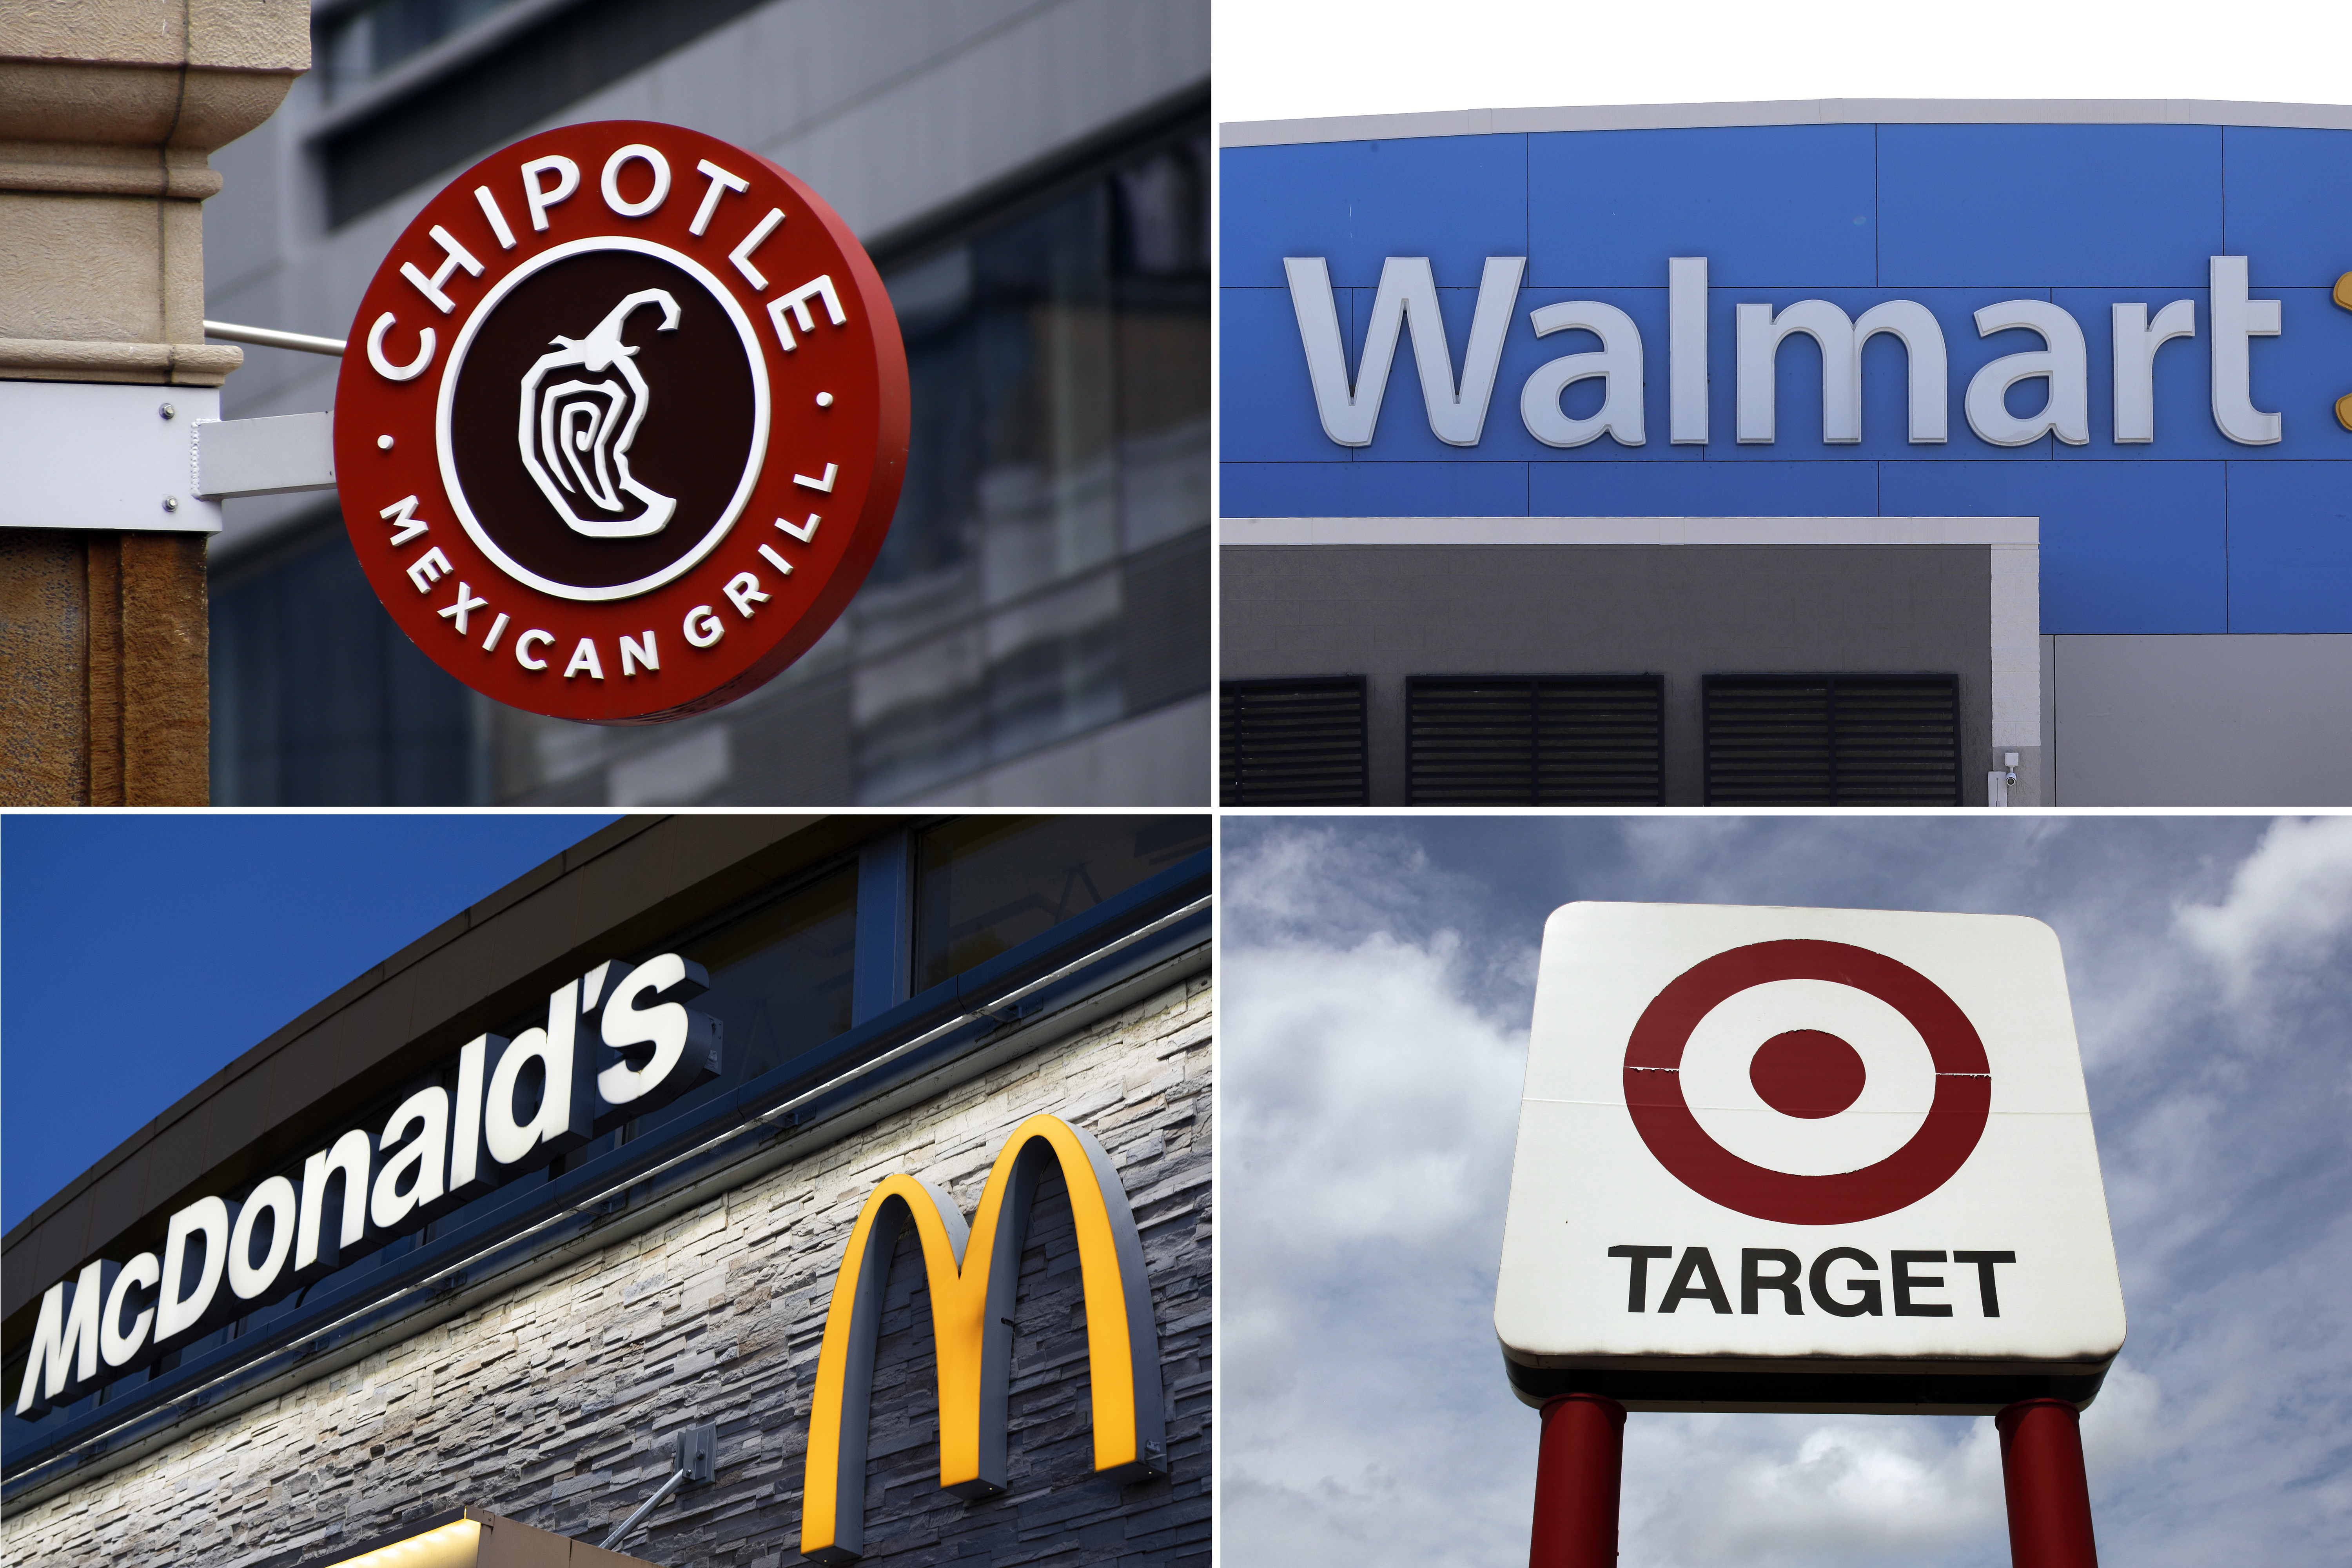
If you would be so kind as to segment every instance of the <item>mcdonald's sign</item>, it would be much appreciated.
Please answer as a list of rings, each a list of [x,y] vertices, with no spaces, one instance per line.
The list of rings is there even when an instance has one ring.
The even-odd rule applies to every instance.
[[[1123,1187],[1108,1155],[1091,1135],[1050,1114],[1037,1114],[1019,1124],[995,1160],[971,1227],[954,1200],[937,1187],[903,1173],[887,1176],[868,1197],[853,1229],[832,1295],[820,1354],[806,1460],[801,1552],[820,1563],[849,1563],[862,1556],[868,1413],[877,1334],[892,1253],[903,1225],[916,1227],[929,1289],[937,1364],[941,1487],[969,1500],[1005,1490],[1007,1410],[1019,1263],[1037,1184],[1049,1160],[1058,1166],[1067,1185],[1076,1237],[1089,1349],[1096,1472],[1133,1479],[1167,1473],[1167,1456],[1156,1328],[1141,1244]]]

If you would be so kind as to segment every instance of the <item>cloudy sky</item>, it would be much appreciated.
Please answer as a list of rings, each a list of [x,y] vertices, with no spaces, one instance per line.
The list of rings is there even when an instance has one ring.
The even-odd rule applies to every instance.
[[[1234,121],[1473,108],[1859,97],[2184,98],[2345,103],[2347,58],[2352,58],[2352,10],[2336,0],[2270,0],[2259,8],[2233,14],[2186,0],[1987,0],[1965,7],[1882,0],[1681,0],[1672,6],[1571,0],[1254,0],[1217,6],[1214,38],[1218,118]]]
[[[2020,913],[2049,921],[2063,941],[2131,1323],[2125,1352],[2083,1423],[2103,1561],[2139,1568],[2345,1562],[2352,1508],[2352,818],[2273,821],[2248,817],[1225,818],[1223,862],[1221,1127],[1223,1549],[1233,1565],[1524,1565],[1539,1418],[1509,1394],[1492,1330],[1493,1292],[1541,924],[1551,908],[1579,898]],[[1997,1442],[1988,1418],[1645,1415],[1628,1421],[1621,1562],[1625,1565],[2007,1564]]]

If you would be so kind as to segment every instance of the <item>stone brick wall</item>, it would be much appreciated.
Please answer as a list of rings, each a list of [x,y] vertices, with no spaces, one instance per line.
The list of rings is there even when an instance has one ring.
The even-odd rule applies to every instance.
[[[1152,1287],[1169,1419],[1171,1477],[1124,1487],[1093,1477],[1084,1318],[1066,1190],[1056,1176],[1043,1183],[1022,1263],[1010,1427],[1010,1488],[1002,1497],[968,1504],[938,1488],[936,1400],[926,1287],[908,1237],[894,1263],[875,1377],[866,1504],[867,1563],[908,1567],[957,1560],[993,1568],[1035,1563],[1205,1566],[1209,1551],[1211,991],[1203,975],[1026,1056],[439,1327],[9,1518],[0,1534],[10,1566],[204,1563],[214,1568],[289,1568],[466,1502],[593,1542],[626,1515],[667,1473],[660,1445],[680,1426],[718,1422],[717,1479],[665,1502],[622,1550],[677,1568],[769,1568],[797,1563],[803,1456],[824,1312],[850,1226],[875,1183],[900,1169],[940,1184],[971,1213],[1004,1136],[1024,1116],[1048,1110],[1094,1132],[1118,1164],[1141,1233]]]

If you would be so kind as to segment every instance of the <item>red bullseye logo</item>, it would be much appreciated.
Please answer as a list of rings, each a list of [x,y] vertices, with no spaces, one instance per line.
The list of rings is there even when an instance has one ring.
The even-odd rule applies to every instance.
[[[1846,943],[1789,939],[1745,946],[1711,956],[1676,977],[1647,1005],[1631,1034],[1623,1072],[1627,1106],[1642,1139],[1662,1164],[1690,1189],[1726,1207],[1766,1221],[1806,1225],[1851,1224],[1898,1211],[1936,1192],[1967,1162],[1986,1128],[1990,1106],[1990,1068],[1980,1037],[1960,1007],[1936,984],[1893,958]],[[1702,1019],[1729,997],[1753,987],[1785,980],[1813,980],[1853,987],[1891,1006],[1916,1029],[1930,1053],[1936,1076],[1933,1100],[1917,1132],[1893,1154],[1862,1169],[1825,1175],[1800,1174],[1762,1167],[1727,1150],[1705,1131],[1688,1106],[1680,1079],[1684,1051]],[[1749,1065],[1750,1082],[1766,1104],[1789,1116],[1817,1120],[1837,1115],[1860,1098],[1867,1075],[1863,1058],[1850,1043],[1824,1030],[1797,1029],[1778,1034],[1760,1045]]]

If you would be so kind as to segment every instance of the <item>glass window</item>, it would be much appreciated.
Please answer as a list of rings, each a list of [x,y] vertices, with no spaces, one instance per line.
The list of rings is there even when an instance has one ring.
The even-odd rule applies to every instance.
[[[1208,847],[1209,818],[1191,816],[1005,816],[962,817],[923,831],[917,839],[913,987],[918,993],[989,960]]]
[[[459,803],[474,798],[474,700],[467,689],[431,662],[381,609],[338,520],[329,518],[258,563],[231,571],[212,585],[210,672],[212,698],[211,770],[213,804],[243,805],[426,805]]]
[[[719,1083],[641,1121],[653,1125],[723,1087],[738,1086],[813,1052],[851,1027],[857,874],[851,863],[679,947],[683,955],[705,965],[712,988],[692,1005],[719,1020],[724,1028],[724,1075]]]
[[[317,54],[330,98],[345,93],[513,3],[509,0],[377,0],[342,8],[322,26],[323,37]]]

